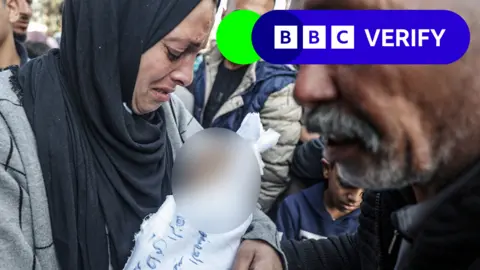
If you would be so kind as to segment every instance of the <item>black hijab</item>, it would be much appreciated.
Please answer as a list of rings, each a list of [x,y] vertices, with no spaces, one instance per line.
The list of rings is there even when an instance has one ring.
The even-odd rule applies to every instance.
[[[25,110],[36,136],[38,152],[47,192],[55,246],[62,269],[108,269],[110,252],[111,263],[114,269],[122,269],[134,244],[134,235],[139,229],[143,218],[157,210],[171,190],[170,178],[173,159],[162,112],[158,110],[146,117],[129,114],[123,106],[123,102],[130,104],[138,70],[141,55],[177,26],[196,6],[201,0],[66,0],[64,9],[61,48],[29,62],[19,72],[19,83],[24,92],[23,101]],[[107,238],[106,227],[109,233]]]

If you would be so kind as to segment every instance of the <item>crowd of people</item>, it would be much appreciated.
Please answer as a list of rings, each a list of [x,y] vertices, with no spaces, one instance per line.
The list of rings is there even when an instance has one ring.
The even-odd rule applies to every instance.
[[[287,2],[293,9],[447,9],[458,13],[468,22],[471,33],[470,49],[460,60],[449,65],[303,65],[297,66],[272,64],[261,60],[249,65],[239,65],[224,58],[213,41],[208,41],[216,13],[225,15],[243,8],[263,15],[275,8],[275,0],[228,0],[226,10],[219,10],[220,0],[153,0],[131,1],[66,0],[58,9],[62,14],[62,32],[50,37],[48,31],[31,28],[31,0],[0,0],[0,269],[123,269],[134,245],[132,239],[145,218],[156,211],[172,192],[171,174],[176,154],[188,138],[200,130],[214,127],[237,131],[247,114],[258,112],[265,129],[273,129],[281,135],[278,144],[261,155],[264,167],[257,210],[237,252],[233,270],[330,269],[393,269],[397,270],[448,269],[480,269],[480,188],[480,76],[480,45],[477,35],[480,25],[480,2],[473,0],[388,0],[312,0]]]

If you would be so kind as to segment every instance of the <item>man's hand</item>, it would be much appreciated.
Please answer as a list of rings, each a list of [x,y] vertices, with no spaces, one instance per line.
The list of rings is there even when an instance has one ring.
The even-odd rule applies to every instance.
[[[281,260],[279,254],[268,244],[262,241],[254,240],[244,240],[241,244],[239,249],[237,253],[234,265],[233,270],[283,270]]]

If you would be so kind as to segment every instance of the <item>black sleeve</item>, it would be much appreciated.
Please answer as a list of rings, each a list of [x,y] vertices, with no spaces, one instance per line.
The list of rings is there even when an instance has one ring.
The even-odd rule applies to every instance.
[[[350,235],[344,235],[337,237],[331,237],[327,239],[296,241],[282,241],[282,248],[287,260],[289,270],[335,270],[358,269],[360,268],[360,258],[357,249],[357,234]]]
[[[324,180],[323,177],[322,163],[321,160],[323,156],[323,151],[324,147],[323,143],[320,139],[316,139],[305,143],[297,147],[294,153],[290,169],[290,173],[293,178],[303,182],[306,186],[310,186]]]

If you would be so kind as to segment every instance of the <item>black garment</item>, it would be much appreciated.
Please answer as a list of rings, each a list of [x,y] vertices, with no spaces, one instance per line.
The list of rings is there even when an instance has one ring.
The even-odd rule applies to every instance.
[[[239,86],[249,66],[247,65],[234,70],[227,69],[223,61],[219,66],[217,74],[215,78],[214,83],[205,108],[202,123],[203,128],[207,128],[211,126],[213,119],[220,108],[226,102]]]
[[[1,68],[0,67],[0,72],[3,71],[7,70],[18,69],[18,66],[7,66],[9,67]]]
[[[25,34],[21,34],[14,32],[13,31],[14,37],[14,39],[20,43],[24,43],[27,39],[27,35]]]
[[[171,190],[170,177],[173,159],[164,121],[162,109],[143,117],[127,113],[122,102],[130,104],[141,55],[179,24],[199,2],[199,0],[140,0],[136,1],[120,0],[66,0],[64,10],[61,49],[30,61],[19,71],[19,83],[24,92],[23,105],[36,137],[39,158],[46,187],[55,246],[62,269],[109,269],[108,242],[109,242],[111,264],[116,269],[122,269],[134,245],[133,236],[139,229],[143,218],[157,210]],[[108,228],[109,238],[107,243],[106,228]]]
[[[391,219],[392,213],[414,202],[413,191],[409,188],[401,191],[366,192],[361,208],[361,214],[359,218],[359,228],[357,234],[337,237],[321,240],[309,240],[302,242],[286,241],[282,246],[289,264],[289,269],[295,270],[302,269],[327,269],[331,270],[360,269],[365,270],[394,269],[403,235],[398,232],[398,220]],[[412,244],[412,256],[409,256],[403,270],[443,269],[447,270],[468,269],[479,269],[480,261],[480,195],[480,162],[446,189],[437,196],[442,199],[420,223],[419,230],[415,239],[404,238]]]
[[[42,42],[36,42],[28,41],[24,43],[28,54],[29,59],[33,59],[47,53],[50,49],[50,47],[46,44]]]
[[[323,177],[323,166],[322,162],[324,146],[323,142],[319,139],[314,139],[296,147],[292,160],[292,163],[290,167],[290,174],[292,178],[296,180],[301,182],[305,187],[309,187],[314,185],[325,180]]]
[[[20,58],[20,66],[22,66],[28,62],[28,56],[27,51],[23,44],[16,40],[15,41],[15,45],[17,53]]]

